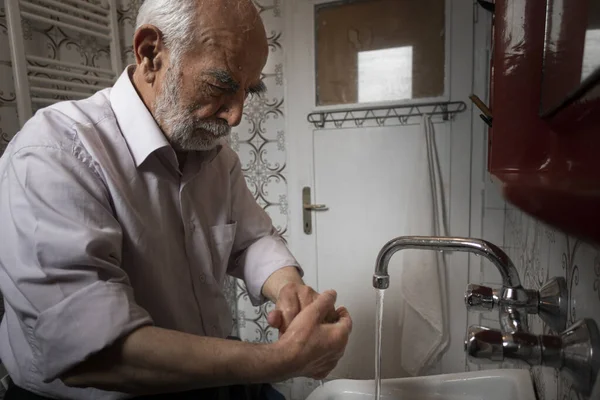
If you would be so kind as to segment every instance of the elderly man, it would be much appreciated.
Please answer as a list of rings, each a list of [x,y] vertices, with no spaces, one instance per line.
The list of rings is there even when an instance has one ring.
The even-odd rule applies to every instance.
[[[247,188],[236,154],[222,140],[240,122],[246,96],[265,90],[260,78],[268,53],[264,27],[251,0],[146,0],[141,8],[133,44],[137,64],[128,68],[113,87],[82,101],[61,103],[39,111],[14,138],[0,161],[0,288],[8,305],[0,329],[0,356],[13,382],[6,398],[112,399],[165,394],[165,398],[210,398],[214,393],[210,388],[278,381],[297,376],[324,378],[335,366],[345,349],[352,323],[345,308],[335,309],[335,291],[318,294],[303,284],[298,265]],[[244,280],[255,305],[270,299],[277,305],[268,322],[280,331],[280,340],[272,344],[253,344],[225,339],[231,331],[231,317],[222,289],[226,273]]]

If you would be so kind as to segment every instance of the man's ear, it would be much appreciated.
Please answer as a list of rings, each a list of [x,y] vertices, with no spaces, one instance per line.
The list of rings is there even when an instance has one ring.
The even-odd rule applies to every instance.
[[[153,84],[156,79],[156,75],[164,66],[164,61],[166,58],[166,49],[163,43],[161,31],[156,26],[147,24],[140,27],[136,32],[133,39],[133,48],[137,66],[137,70],[141,72],[141,75],[146,83]]]

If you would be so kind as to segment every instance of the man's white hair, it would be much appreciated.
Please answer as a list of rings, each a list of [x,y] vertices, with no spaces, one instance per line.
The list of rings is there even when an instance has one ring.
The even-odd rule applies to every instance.
[[[136,24],[136,29],[146,24],[154,25],[162,32],[164,43],[170,53],[171,61],[175,66],[179,65],[183,55],[188,49],[192,43],[194,38],[194,24],[197,14],[197,0],[145,0],[139,9]]]

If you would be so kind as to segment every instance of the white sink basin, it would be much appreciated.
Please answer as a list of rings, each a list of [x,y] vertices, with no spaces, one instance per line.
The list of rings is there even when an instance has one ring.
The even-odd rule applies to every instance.
[[[388,379],[382,381],[382,399],[391,400],[536,400],[532,380],[528,370],[506,370],[495,370],[410,378]],[[359,400],[374,399],[375,383],[371,380],[335,380],[326,383],[314,391],[307,400]]]

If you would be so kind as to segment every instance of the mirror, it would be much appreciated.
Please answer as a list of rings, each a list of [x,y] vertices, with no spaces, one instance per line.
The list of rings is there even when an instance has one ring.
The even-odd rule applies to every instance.
[[[547,0],[546,31],[543,72],[541,107],[541,114],[547,116],[553,114],[562,108],[584,96],[589,98],[590,94],[599,92],[593,89],[596,85],[600,85],[600,0]]]

